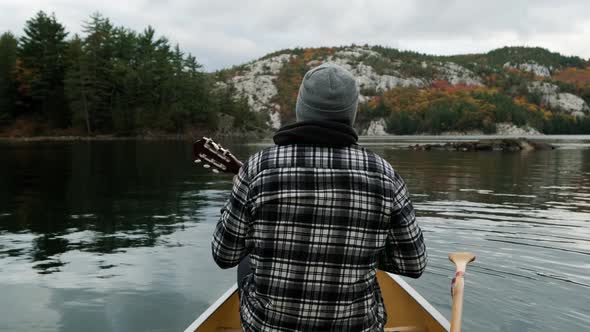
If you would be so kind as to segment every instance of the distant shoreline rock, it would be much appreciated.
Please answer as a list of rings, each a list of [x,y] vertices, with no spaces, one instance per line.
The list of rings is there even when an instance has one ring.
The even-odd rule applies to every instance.
[[[527,126],[520,127],[508,122],[501,122],[496,124],[496,132],[491,135],[508,136],[542,136],[543,134],[534,128]],[[386,132],[386,120],[383,118],[378,118],[370,122],[367,129],[361,130],[361,134],[367,136],[386,136],[393,135]],[[483,136],[490,135],[476,129],[477,130],[461,131],[445,131],[435,136]],[[429,133],[423,133],[418,135],[416,136],[433,135]]]
[[[496,123],[496,134],[501,135],[506,135],[510,136],[519,135],[524,135],[533,136],[544,135],[536,129],[528,126],[520,127],[517,126],[512,123],[506,122]]]
[[[498,139],[484,140],[473,142],[450,142],[443,144],[417,144],[408,146],[410,149],[420,151],[460,151],[464,152],[473,151],[525,151],[548,150],[552,150],[556,147],[548,143],[538,142],[522,138],[516,139],[504,138],[506,139]]]

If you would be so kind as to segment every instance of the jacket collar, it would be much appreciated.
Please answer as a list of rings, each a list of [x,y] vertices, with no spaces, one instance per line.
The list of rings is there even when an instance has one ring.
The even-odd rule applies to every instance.
[[[334,147],[343,147],[352,145],[357,143],[358,136],[354,129],[349,125],[344,123],[331,121],[303,121],[288,125],[279,129],[272,138],[277,145],[304,144],[310,144]]]

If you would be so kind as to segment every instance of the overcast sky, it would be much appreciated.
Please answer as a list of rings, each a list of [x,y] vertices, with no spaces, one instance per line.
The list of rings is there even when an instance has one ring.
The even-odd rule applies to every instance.
[[[55,12],[57,18],[72,33],[80,32],[82,23],[93,12],[99,12],[116,23],[139,31],[151,24],[161,34],[180,44],[182,49],[195,55],[207,70],[214,70],[250,61],[276,50],[296,47],[333,46],[359,44],[381,45],[433,54],[452,54],[482,52],[506,45],[540,46],[566,54],[590,58],[590,0],[502,0],[490,1],[468,0],[384,0],[380,1],[344,0],[209,0],[104,0],[100,1],[72,0],[0,0],[0,32],[9,30],[20,36],[25,21],[38,11]]]

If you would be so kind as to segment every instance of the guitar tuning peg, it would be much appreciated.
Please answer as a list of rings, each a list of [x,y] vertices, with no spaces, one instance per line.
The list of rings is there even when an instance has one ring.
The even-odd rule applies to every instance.
[[[219,170],[215,169],[212,169],[213,173],[220,173]]]
[[[203,167],[208,169],[208,168],[212,167],[208,164],[203,164]]]
[[[201,159],[198,159],[194,160],[194,163],[200,163],[203,161]]]

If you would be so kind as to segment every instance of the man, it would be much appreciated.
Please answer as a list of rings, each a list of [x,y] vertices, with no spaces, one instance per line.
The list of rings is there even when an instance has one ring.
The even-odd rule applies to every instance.
[[[245,258],[238,268],[243,275],[239,277],[241,320],[244,331],[382,331],[387,318],[376,276],[376,268],[416,278],[421,275],[426,265],[426,249],[404,181],[385,160],[356,144],[358,138],[353,128],[358,102],[358,87],[353,76],[343,68],[334,64],[324,64],[307,72],[300,87],[296,108],[297,123],[281,128],[274,137],[275,146],[263,150],[250,157],[235,178],[230,198],[224,208],[212,242],[213,257],[221,268],[235,267]]]

